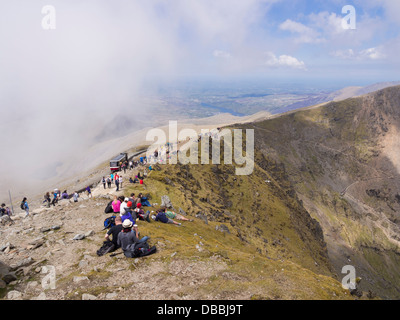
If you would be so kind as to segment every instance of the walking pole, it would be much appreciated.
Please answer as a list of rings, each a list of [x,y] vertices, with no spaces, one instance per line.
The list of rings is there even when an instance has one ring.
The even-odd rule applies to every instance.
[[[9,196],[10,200],[11,208],[12,215],[14,215],[14,212],[12,203],[10,189],[9,192]]]

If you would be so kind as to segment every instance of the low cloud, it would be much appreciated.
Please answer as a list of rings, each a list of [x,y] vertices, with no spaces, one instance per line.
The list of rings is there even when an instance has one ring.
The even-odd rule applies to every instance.
[[[307,70],[304,62],[297,59],[297,58],[287,55],[283,55],[277,56],[273,53],[271,52],[267,52],[266,54],[266,58],[264,64],[265,66],[278,68],[281,67],[291,68],[296,69]]]
[[[382,60],[386,58],[386,55],[381,47],[371,47],[373,48],[369,48],[362,50],[356,51],[352,49],[341,50],[337,50],[332,52],[331,55],[337,58],[345,60],[357,60],[361,61],[372,60]]]

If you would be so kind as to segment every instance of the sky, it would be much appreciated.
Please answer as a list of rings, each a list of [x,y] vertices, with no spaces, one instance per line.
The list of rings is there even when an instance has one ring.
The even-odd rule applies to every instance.
[[[122,110],[138,110],[143,108],[140,98],[143,94],[154,94],[160,84],[201,78],[223,80],[229,79],[263,79],[315,83],[334,83],[338,86],[361,85],[398,80],[400,44],[400,1],[394,0],[179,0],[112,0],[0,0],[0,117],[2,121],[0,144],[2,155],[0,174],[3,191],[12,187],[17,180],[28,183],[32,175],[52,175],[54,165],[88,147],[100,128]],[[354,15],[350,17],[341,10],[350,4],[354,9]]]

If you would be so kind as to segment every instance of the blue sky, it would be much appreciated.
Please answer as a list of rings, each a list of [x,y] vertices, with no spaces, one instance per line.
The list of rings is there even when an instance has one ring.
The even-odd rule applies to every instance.
[[[366,81],[374,82],[390,80],[398,80],[399,63],[397,58],[399,51],[399,20],[396,13],[400,13],[400,1],[393,0],[369,1],[349,1],[343,0],[332,1],[278,0],[260,2],[263,14],[251,22],[247,26],[250,31],[244,44],[253,50],[253,54],[258,51],[260,60],[265,59],[253,68],[255,73],[264,73],[267,77],[273,68],[273,73],[288,77],[309,78],[332,77],[332,79],[353,79],[354,83]],[[342,8],[346,5],[352,5],[355,10],[356,25],[355,29],[344,29],[341,24],[342,20],[348,15],[342,13]],[[220,50],[216,56],[230,59],[232,63],[240,53]],[[228,72],[229,66],[225,66]]]
[[[194,77],[208,75],[212,77],[246,77],[253,76],[271,78],[277,77],[314,79],[327,78],[360,81],[376,81],[397,80],[399,65],[397,57],[400,50],[400,1],[396,0],[167,0],[133,1],[117,0],[111,2],[103,0],[67,1],[60,0],[44,1],[15,0],[2,4],[0,14],[0,35],[2,49],[0,53],[5,69],[26,81],[27,77],[26,70],[40,66],[41,71],[55,76],[57,71],[63,73],[63,66],[70,64],[66,71],[73,77],[83,69],[87,82],[93,76],[97,79],[99,73],[116,75],[120,71],[121,81],[132,86],[138,85],[143,77],[153,75],[168,81],[177,77]],[[45,17],[40,8],[49,4],[55,7],[57,26],[55,30],[43,30],[40,22]],[[346,5],[353,5],[356,11],[356,30],[346,30],[342,28],[342,8]],[[15,69],[8,61],[17,60]],[[18,46],[17,38],[24,46]]]

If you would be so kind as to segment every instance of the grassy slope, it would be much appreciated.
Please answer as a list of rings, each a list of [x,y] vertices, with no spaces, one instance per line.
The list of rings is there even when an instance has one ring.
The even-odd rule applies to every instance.
[[[171,255],[175,254],[180,259],[209,259],[214,256],[222,257],[227,263],[230,278],[214,275],[207,284],[195,289],[201,292],[220,292],[222,296],[243,290],[251,290],[253,299],[322,299],[349,298],[348,292],[342,289],[341,284],[333,278],[325,254],[323,241],[315,239],[311,231],[302,226],[303,222],[292,213],[296,210],[298,215],[307,214],[301,207],[297,200],[287,195],[285,190],[264,170],[257,165],[253,174],[249,176],[234,176],[233,167],[226,165],[161,165],[158,171],[152,171],[144,186],[137,185],[130,187],[129,192],[150,194],[153,202],[160,203],[161,195],[168,195],[177,211],[181,207],[191,218],[200,212],[208,216],[208,225],[202,220],[195,218],[193,222],[183,222],[183,227],[154,223],[142,225],[141,232],[151,237],[152,241],[168,244],[154,259],[160,259],[167,263],[172,260]],[[220,232],[215,229],[222,223],[229,227],[230,233]],[[195,248],[200,241],[204,250],[200,252]],[[272,184],[265,183],[265,179],[272,179]],[[300,225],[304,230],[297,230]],[[194,233],[200,237],[193,237]]]

